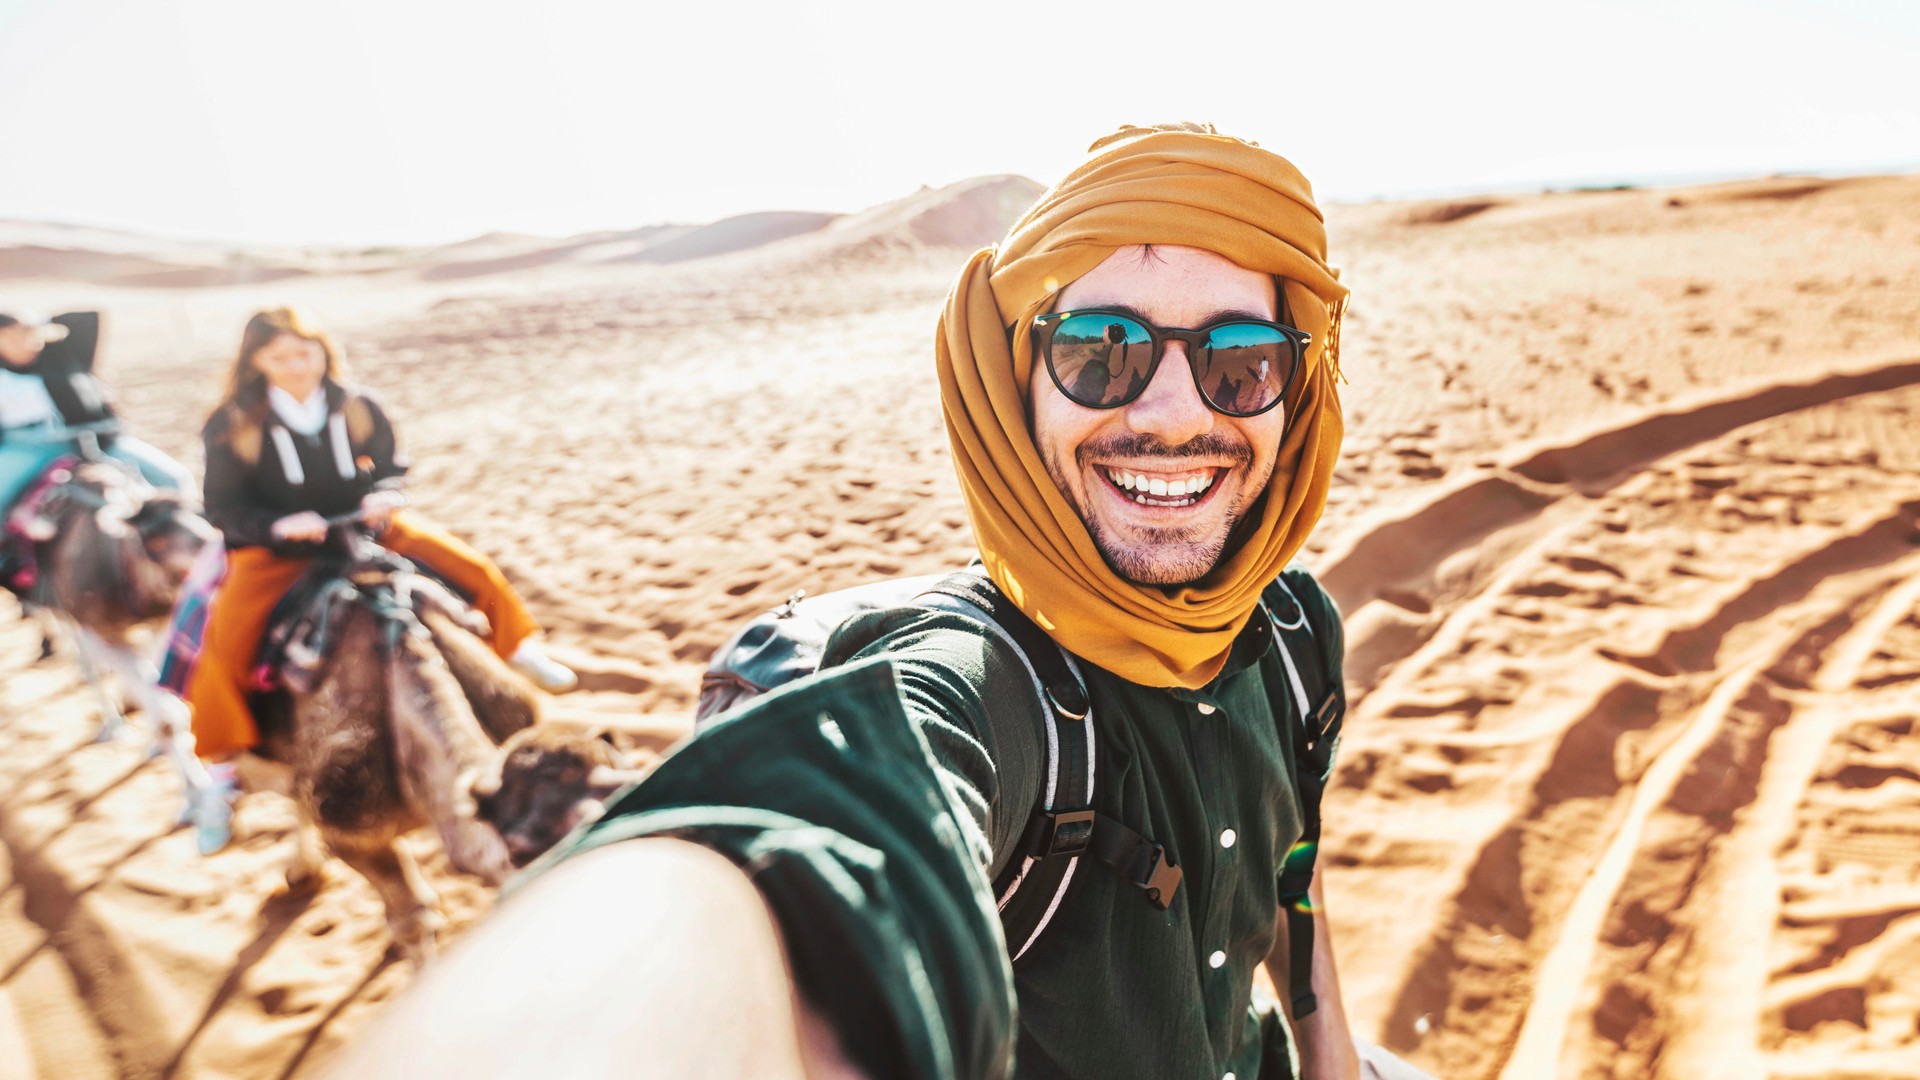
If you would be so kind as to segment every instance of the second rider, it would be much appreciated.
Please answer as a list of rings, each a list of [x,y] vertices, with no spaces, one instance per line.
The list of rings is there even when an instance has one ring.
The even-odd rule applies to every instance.
[[[403,506],[406,463],[390,419],[372,396],[345,382],[339,353],[331,339],[292,308],[258,312],[249,322],[222,401],[204,428],[207,518],[224,533],[228,572],[209,613],[202,646],[187,686],[197,753],[208,762],[216,791],[196,815],[202,852],[218,851],[229,839],[230,806],[236,787],[230,759],[256,745],[258,734],[249,704],[256,655],[277,604],[305,573],[334,520],[355,513],[383,547],[429,568],[468,596],[490,625],[489,646],[542,688],[556,693],[574,688],[576,676],[545,654],[537,637],[539,627],[498,567],[487,557]]]

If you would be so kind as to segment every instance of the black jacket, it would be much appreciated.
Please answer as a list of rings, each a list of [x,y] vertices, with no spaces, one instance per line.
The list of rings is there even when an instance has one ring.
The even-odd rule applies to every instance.
[[[227,548],[268,547],[287,554],[311,553],[315,545],[278,543],[272,538],[271,525],[282,517],[309,510],[331,518],[352,512],[369,492],[403,488],[408,462],[399,448],[394,427],[377,400],[362,389],[328,382],[325,387],[329,405],[328,423],[317,435],[302,435],[287,429],[264,401],[231,403],[218,409],[202,429],[206,463],[204,497],[207,520],[222,531]],[[292,466],[283,455],[283,449],[293,450]]]
[[[69,329],[66,338],[46,344],[34,362],[14,371],[41,377],[64,423],[73,426],[110,420],[116,416],[109,391],[92,372],[99,339],[100,318],[97,312],[75,312],[56,317],[51,321]]]

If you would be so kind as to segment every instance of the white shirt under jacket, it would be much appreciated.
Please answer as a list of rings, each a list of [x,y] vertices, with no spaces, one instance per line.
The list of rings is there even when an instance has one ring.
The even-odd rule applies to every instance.
[[[0,364],[0,428],[15,428],[60,421],[60,416],[41,376],[16,372]]]

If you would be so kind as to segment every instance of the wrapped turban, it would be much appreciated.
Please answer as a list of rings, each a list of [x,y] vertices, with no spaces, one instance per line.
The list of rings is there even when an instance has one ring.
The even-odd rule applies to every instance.
[[[1349,294],[1327,261],[1324,221],[1305,178],[1285,159],[1204,125],[1126,127],[1092,145],[1089,158],[1047,193],[1016,223],[1002,244],[979,251],[964,268],[947,299],[937,333],[937,361],[947,430],[976,541],[990,577],[1018,607],[1072,653],[1140,685],[1199,688],[1216,676],[1265,589],[1298,552],[1322,513],[1344,430],[1337,389],[1339,324]],[[1049,310],[1060,291],[1121,247],[1143,244],[1180,245],[1210,250],[1245,268],[1275,276],[1293,325],[1313,335],[1303,368],[1284,401],[1286,424],[1271,481],[1212,572],[1178,588],[1133,584],[1107,566],[1076,510],[1053,482],[1029,431],[1026,404],[1035,365],[1030,330],[1034,317]]]

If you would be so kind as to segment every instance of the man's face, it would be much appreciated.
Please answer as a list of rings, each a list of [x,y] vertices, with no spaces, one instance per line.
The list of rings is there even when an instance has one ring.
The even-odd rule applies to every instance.
[[[42,350],[41,334],[38,328],[21,323],[14,323],[0,328],[0,361],[15,367],[23,367],[33,362]]]
[[[1036,360],[1030,403],[1033,436],[1054,482],[1080,515],[1104,559],[1120,576],[1138,584],[1172,586],[1201,579],[1220,561],[1234,527],[1255,503],[1271,478],[1285,422],[1284,404],[1256,417],[1231,417],[1212,410],[1195,388],[1185,344],[1171,341],[1147,388],[1126,407],[1102,410],[1083,407],[1065,397]],[[1276,320],[1276,288],[1271,276],[1248,270],[1213,252],[1186,246],[1123,247],[1061,293],[1054,310],[1118,307],[1163,328],[1196,328],[1228,314]],[[1163,482],[1168,492],[1184,491],[1205,484],[1197,493],[1154,495]]]

